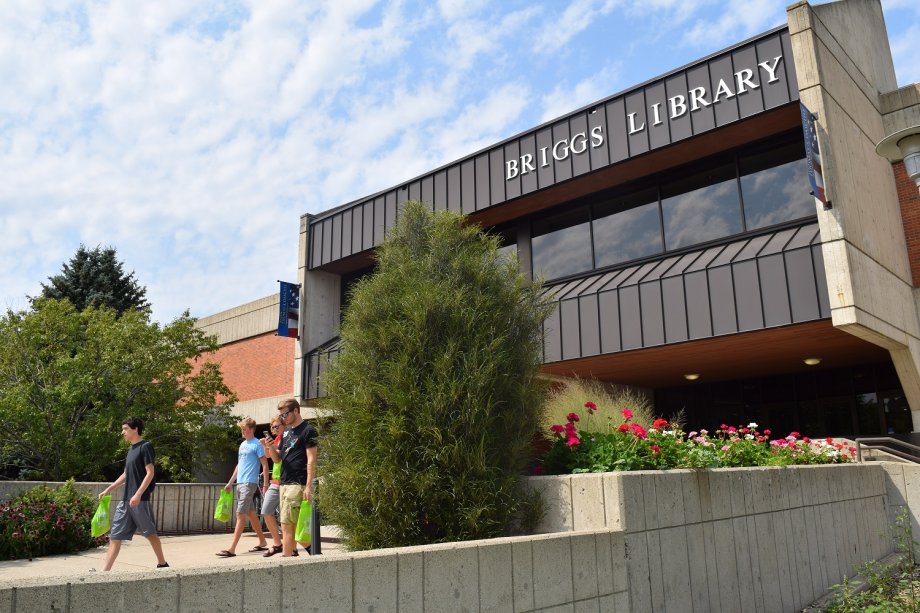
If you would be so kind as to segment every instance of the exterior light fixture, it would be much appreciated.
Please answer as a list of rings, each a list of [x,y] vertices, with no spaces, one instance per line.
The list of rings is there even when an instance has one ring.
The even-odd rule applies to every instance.
[[[920,191],[920,125],[916,125],[894,133],[882,140],[876,147],[876,153],[892,162],[903,160],[907,174],[915,183]]]
[[[822,360],[821,358],[813,357],[808,357],[810,358],[806,358],[802,361],[807,365],[810,366],[814,366],[820,364]]]
[[[686,380],[690,381],[694,381],[698,379],[699,379],[700,375],[696,373],[692,373],[688,374],[683,375]]]

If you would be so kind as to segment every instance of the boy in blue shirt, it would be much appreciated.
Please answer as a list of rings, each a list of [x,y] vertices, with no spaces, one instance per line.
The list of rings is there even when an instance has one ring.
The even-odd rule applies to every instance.
[[[256,422],[248,416],[238,423],[244,439],[239,448],[237,465],[224,489],[229,492],[235,480],[237,484],[236,497],[236,522],[232,543],[230,547],[217,553],[218,557],[228,558],[236,556],[235,551],[244,529],[247,517],[259,539],[259,545],[249,550],[251,552],[263,552],[269,549],[254,506],[254,497],[258,489],[260,468],[263,476],[263,489],[268,490],[270,474],[263,447],[254,436]]]

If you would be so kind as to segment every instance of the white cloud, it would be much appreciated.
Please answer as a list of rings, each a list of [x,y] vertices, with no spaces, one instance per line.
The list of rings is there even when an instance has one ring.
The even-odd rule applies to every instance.
[[[722,4],[717,16],[697,19],[684,36],[684,40],[690,45],[707,45],[717,48],[746,38],[784,23],[786,19],[785,12],[774,0],[749,0],[745,2],[734,2]]]
[[[549,20],[534,42],[534,51],[541,53],[553,53],[557,52],[576,36],[587,28],[600,16],[608,15],[619,6],[619,0],[572,0],[571,2],[557,19]]]
[[[594,74],[572,86],[566,83],[560,84],[551,92],[543,96],[541,100],[543,109],[540,121],[545,122],[565,114],[616,92],[619,85],[620,62],[613,62]]]

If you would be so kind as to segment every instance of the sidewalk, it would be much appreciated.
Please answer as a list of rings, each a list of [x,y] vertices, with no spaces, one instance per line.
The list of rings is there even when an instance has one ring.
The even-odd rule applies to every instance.
[[[255,565],[259,563],[274,564],[289,560],[278,554],[268,558],[261,557],[263,552],[246,553],[259,543],[253,532],[245,532],[236,549],[236,558],[217,558],[216,553],[228,547],[232,541],[232,533],[182,536],[161,536],[165,558],[172,569],[208,569],[232,566]],[[107,550],[103,547],[72,554],[50,556],[28,560],[0,561],[0,584],[16,584],[17,580],[29,578],[57,576],[76,576],[99,573]],[[111,572],[124,573],[155,570],[156,559],[148,542],[143,536],[136,535],[132,541],[123,543],[122,548]],[[343,553],[335,526],[322,526],[321,549],[323,556],[333,556]],[[298,547],[300,559],[307,555],[302,548]]]

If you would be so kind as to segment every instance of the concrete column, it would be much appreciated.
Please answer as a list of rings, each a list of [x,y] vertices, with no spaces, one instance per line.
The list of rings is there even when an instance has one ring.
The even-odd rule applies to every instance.
[[[295,346],[295,395],[303,401],[306,363],[304,356],[312,350],[335,337],[338,333],[340,322],[341,300],[341,276],[336,274],[317,270],[309,270],[310,237],[309,232],[312,215],[303,215],[301,221],[299,247],[299,259],[298,280],[301,286],[300,295],[300,337]]]

